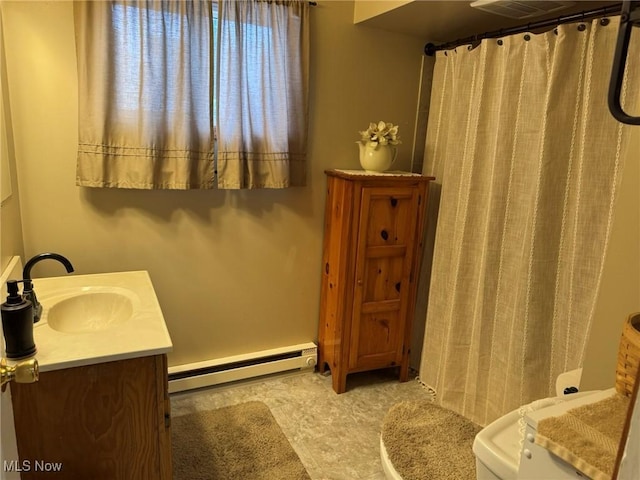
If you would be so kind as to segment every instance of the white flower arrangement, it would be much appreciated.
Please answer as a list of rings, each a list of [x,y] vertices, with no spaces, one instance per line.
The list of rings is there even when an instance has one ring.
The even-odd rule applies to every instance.
[[[374,148],[376,148],[380,145],[397,145],[401,143],[398,134],[398,126],[381,121],[377,123],[371,123],[366,131],[360,131],[361,139],[360,143],[366,145],[367,143]]]

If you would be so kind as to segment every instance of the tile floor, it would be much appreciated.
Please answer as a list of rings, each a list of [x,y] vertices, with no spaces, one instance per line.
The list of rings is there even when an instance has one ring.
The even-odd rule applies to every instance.
[[[313,480],[384,480],[379,454],[379,436],[383,418],[391,406],[400,401],[428,398],[428,393],[417,380],[400,383],[394,370],[370,372],[350,375],[347,380],[347,392],[337,396],[331,386],[331,377],[311,372],[275,376],[228,385],[171,394],[172,416],[178,416],[201,410],[208,410],[253,400],[260,400],[267,404]]]

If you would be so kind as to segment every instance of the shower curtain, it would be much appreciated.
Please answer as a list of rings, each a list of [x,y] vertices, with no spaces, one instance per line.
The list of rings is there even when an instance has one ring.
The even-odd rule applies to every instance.
[[[622,169],[627,128],[613,119],[606,106],[607,91],[618,27],[618,18],[560,26],[554,31],[536,35],[530,33],[483,41],[479,47],[438,52],[435,65],[426,146],[424,174],[436,176],[436,189],[441,191],[420,374],[421,382],[435,390],[438,402],[482,425],[528,402],[554,394],[557,374],[581,366],[598,292]],[[639,95],[640,83],[640,39],[637,30],[633,35],[623,92],[623,104],[629,113],[640,113]]]

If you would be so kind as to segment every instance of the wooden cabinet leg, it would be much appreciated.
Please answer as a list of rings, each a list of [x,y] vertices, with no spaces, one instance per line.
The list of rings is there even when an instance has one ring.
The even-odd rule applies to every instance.
[[[408,381],[409,373],[409,366],[408,362],[406,362],[401,365],[400,370],[400,375],[399,380],[400,382],[404,382]]]
[[[346,370],[335,366],[332,369],[332,384],[334,391],[338,394],[344,393],[346,390],[346,377],[347,375]]]

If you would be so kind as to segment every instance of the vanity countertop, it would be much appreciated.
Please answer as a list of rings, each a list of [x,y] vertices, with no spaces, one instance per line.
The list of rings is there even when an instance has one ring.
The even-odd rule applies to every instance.
[[[42,372],[166,353],[172,349],[172,343],[148,271],[132,271],[98,274],[65,276],[33,279],[34,289],[43,308],[41,320],[34,325],[34,338],[37,350],[35,356]],[[95,292],[114,292],[127,298],[127,306],[132,308],[127,320],[94,330],[87,328],[81,331],[62,331],[52,328],[49,324],[49,315],[53,306],[69,298]],[[78,308],[72,314],[78,315]]]

